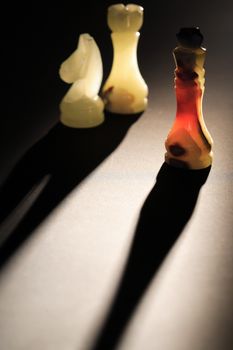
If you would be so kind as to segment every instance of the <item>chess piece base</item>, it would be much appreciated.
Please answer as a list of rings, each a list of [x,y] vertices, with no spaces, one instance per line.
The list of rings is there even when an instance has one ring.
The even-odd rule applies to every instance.
[[[89,128],[97,126],[104,122],[104,111],[103,113],[104,106],[102,100],[97,96],[93,99],[84,97],[75,101],[70,102],[65,100],[62,101],[60,106],[61,112],[60,120],[64,125],[75,128]]]

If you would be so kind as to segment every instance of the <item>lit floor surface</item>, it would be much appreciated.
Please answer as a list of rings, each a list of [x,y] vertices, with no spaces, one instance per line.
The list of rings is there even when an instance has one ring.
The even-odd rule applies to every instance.
[[[214,162],[206,182],[201,189],[189,220],[184,220],[184,229],[177,233],[169,249],[162,254],[160,244],[170,232],[166,232],[166,227],[172,228],[170,213],[161,213],[157,195],[150,203],[150,210],[156,212],[150,218],[154,235],[160,235],[158,240],[145,236],[154,246],[145,243],[141,237],[142,246],[135,267],[131,269],[130,283],[126,284],[120,311],[115,310],[111,320],[113,329],[105,321],[110,310],[129,256],[137,229],[140,212],[149,193],[155,185],[157,175],[163,163],[165,138],[174,118],[175,103],[173,94],[168,101],[162,91],[151,94],[149,109],[130,125],[118,145],[79,181],[40,224],[33,231],[3,266],[0,275],[0,350],[90,350],[98,348],[97,341],[105,323],[106,328],[100,341],[108,343],[109,333],[114,335],[119,350],[226,350],[231,349],[233,320],[233,285],[232,281],[233,251],[233,221],[232,204],[233,200],[232,121],[232,104],[223,96],[218,102],[218,109],[211,105],[218,92],[209,88],[204,100],[205,121],[214,139]],[[47,175],[31,192],[2,227],[2,239],[8,235],[16,218],[20,219],[53,179]],[[154,250],[161,264],[152,260],[150,273],[144,271],[144,261],[150,268],[147,256]],[[131,296],[138,287],[139,292],[131,311],[127,311]],[[99,349],[111,349],[114,345],[108,344]],[[143,282],[144,272],[149,274],[148,280]],[[124,318],[128,320],[123,328]],[[163,202],[162,209],[167,207]],[[160,103],[156,103],[157,96]]]

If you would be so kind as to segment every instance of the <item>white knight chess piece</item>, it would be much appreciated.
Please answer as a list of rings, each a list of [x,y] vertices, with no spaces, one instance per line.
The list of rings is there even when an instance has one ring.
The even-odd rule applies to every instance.
[[[103,76],[103,68],[102,61],[99,49],[94,39],[88,34],[81,34],[79,38],[78,47],[61,65],[59,73],[62,80],[72,85],[62,100],[60,106],[61,114],[60,119],[62,123],[68,126],[76,128],[87,128],[96,126],[100,124],[104,121],[104,112],[103,114],[104,105],[102,100],[98,95]]]

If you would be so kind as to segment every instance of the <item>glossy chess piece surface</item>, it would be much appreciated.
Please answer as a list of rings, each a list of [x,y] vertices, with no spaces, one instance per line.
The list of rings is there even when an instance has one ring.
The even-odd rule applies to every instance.
[[[175,121],[167,137],[165,144],[166,150],[165,159],[167,163],[176,167],[195,169],[199,169],[206,168],[211,165],[213,156],[212,151],[212,146],[213,142],[205,124],[202,111],[202,102],[204,91],[205,76],[204,64],[206,53],[206,49],[201,46],[203,40],[203,36],[200,32],[199,28],[182,28],[177,35],[178,45],[173,51],[176,66],[175,73],[175,87],[177,103],[177,109]]]
[[[148,88],[139,70],[137,58],[137,46],[140,35],[139,30],[141,28],[143,21],[143,7],[133,4],[129,4],[125,6],[122,4],[116,4],[108,7],[108,16],[107,14],[108,25],[112,31],[111,35],[114,53],[111,71],[103,87],[102,94],[105,104],[105,108],[112,113],[129,114],[140,113],[146,109],[147,103]]]
[[[60,106],[61,114],[60,118],[61,122],[67,126],[78,128],[87,128],[96,126],[100,124],[104,121],[104,112],[103,114],[104,105],[102,100],[98,95],[103,75],[102,61],[99,49],[94,39],[90,35],[85,33],[80,35],[77,49],[62,63],[59,73],[62,80],[72,85],[62,100]]]

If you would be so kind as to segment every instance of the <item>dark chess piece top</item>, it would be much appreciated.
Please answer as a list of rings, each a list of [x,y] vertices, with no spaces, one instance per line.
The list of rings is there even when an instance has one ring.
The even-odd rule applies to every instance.
[[[189,27],[185,28],[181,28],[179,32],[176,35],[179,45],[189,48],[193,48],[193,49],[201,47],[201,45],[203,41],[203,36],[200,31],[199,27]]]

